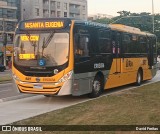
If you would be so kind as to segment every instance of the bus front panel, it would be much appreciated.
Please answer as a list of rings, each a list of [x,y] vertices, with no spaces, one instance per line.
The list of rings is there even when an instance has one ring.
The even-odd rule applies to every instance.
[[[17,86],[21,93],[22,92],[26,93],[49,94],[55,94],[64,95],[71,94],[72,84],[73,68],[72,63],[73,65],[73,60],[68,60],[73,58],[72,53],[71,53],[73,48],[70,44],[70,32],[66,30],[51,30],[33,31],[28,30],[15,35],[15,41],[14,45],[13,66],[13,70],[12,68],[13,77]],[[59,90],[63,90],[63,92],[61,91]]]

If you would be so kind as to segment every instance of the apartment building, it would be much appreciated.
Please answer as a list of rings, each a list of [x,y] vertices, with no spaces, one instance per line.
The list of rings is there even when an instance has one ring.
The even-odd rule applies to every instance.
[[[2,58],[3,60],[3,53],[4,49],[3,44],[3,34],[4,32],[7,33],[8,36],[7,41],[7,45],[6,56],[11,57],[11,53],[13,46],[12,48],[13,40],[13,36],[15,29],[16,26],[18,21],[19,20],[21,19],[20,12],[20,0],[0,0],[0,62],[1,64],[3,62]]]
[[[17,25],[18,20],[20,20],[20,0],[0,0],[0,33],[4,31],[8,33],[11,32],[13,32],[15,29],[16,23]]]
[[[87,0],[22,0],[22,9],[21,7],[22,15],[22,19],[40,18],[45,17],[43,18],[58,17],[71,17],[79,19],[87,20],[88,14],[87,4]]]

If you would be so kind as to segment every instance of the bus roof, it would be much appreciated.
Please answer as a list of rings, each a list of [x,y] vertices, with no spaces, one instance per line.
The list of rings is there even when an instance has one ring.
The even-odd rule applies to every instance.
[[[137,34],[144,35],[153,36],[155,35],[148,32],[144,32],[142,31],[138,28],[133,27],[124,25],[122,24],[109,24],[109,27],[113,30],[121,31],[124,32]]]
[[[75,20],[75,23],[81,25],[83,25],[91,27],[104,28],[109,29],[111,28],[107,25],[109,24],[104,24],[95,22],[87,21],[79,20]]]

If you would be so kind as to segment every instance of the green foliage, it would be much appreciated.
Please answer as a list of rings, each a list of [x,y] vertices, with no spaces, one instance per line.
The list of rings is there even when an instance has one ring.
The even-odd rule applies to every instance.
[[[93,21],[96,22],[104,24],[108,24],[111,23],[111,19],[107,18],[102,18],[104,19],[98,19]]]
[[[124,16],[129,16],[131,13],[127,11],[123,11],[125,10],[117,12],[118,13],[119,13],[121,17]]]

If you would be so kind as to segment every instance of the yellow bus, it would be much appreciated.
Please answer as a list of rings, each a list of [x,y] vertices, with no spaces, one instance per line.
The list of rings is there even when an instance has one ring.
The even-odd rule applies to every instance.
[[[41,94],[46,96],[59,95],[57,96],[68,95],[79,96],[85,94],[89,94],[90,97],[98,97],[104,90],[132,83],[136,83],[138,86],[143,81],[151,79],[155,76],[157,68],[156,65],[157,60],[156,47],[156,35],[147,32],[143,32],[139,29],[119,24],[106,25],[97,23],[67,18],[44,18],[42,19],[36,19],[21,21],[16,28],[14,44],[14,49],[12,71],[15,82],[19,91],[25,93]]]

